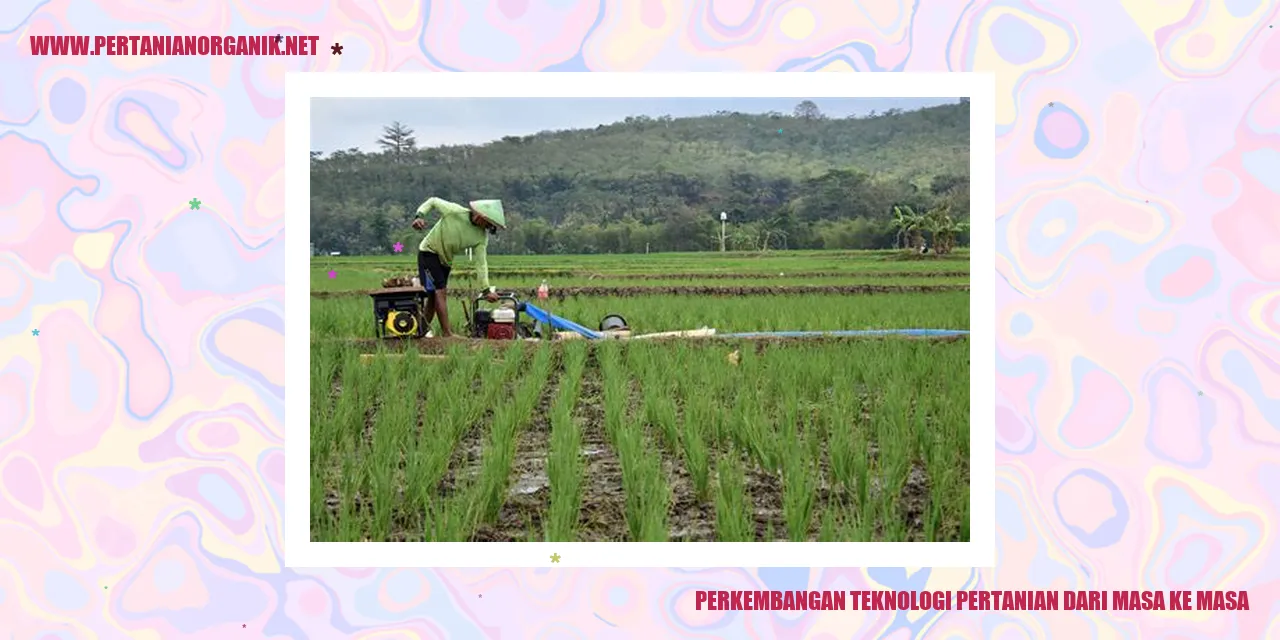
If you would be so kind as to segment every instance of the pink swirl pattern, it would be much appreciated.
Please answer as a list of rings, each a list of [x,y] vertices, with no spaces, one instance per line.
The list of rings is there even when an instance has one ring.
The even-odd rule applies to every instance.
[[[0,187],[0,540],[0,631],[23,638],[668,637],[735,638],[1276,637],[1280,622],[1280,223],[1280,21],[1275,0],[1208,2],[983,2],[679,0],[273,1],[11,0],[0,9]],[[292,570],[283,565],[283,77],[289,72],[529,70],[986,71],[997,77],[998,205],[996,219],[998,260],[997,567],[977,570],[795,568],[703,570]],[[694,610],[693,589],[866,589],[1249,589],[1253,610],[1244,613],[728,612]],[[323,46],[315,59],[33,57],[26,37],[54,34],[220,34],[317,34]],[[343,56],[326,55],[327,42],[342,42]]]

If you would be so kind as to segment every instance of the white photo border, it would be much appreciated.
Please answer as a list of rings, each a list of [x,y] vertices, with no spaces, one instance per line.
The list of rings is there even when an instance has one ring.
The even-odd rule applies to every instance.
[[[286,399],[285,564],[289,567],[785,567],[789,566],[990,567],[995,565],[995,280],[994,232],[995,210],[995,149],[994,76],[981,73],[296,73],[287,74],[285,116],[286,314],[297,319],[285,333]],[[971,261],[970,304],[970,543],[814,542],[664,542],[474,542],[312,542],[310,528],[310,390],[310,272],[309,239],[311,102],[313,98],[633,98],[782,97],[819,100],[823,98],[970,98]]]

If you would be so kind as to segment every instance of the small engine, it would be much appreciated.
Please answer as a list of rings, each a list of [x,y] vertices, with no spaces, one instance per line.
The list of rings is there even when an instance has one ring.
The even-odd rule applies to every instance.
[[[529,338],[535,335],[534,329],[522,322],[521,315],[524,311],[524,304],[512,292],[500,292],[492,302],[492,306],[484,309],[481,305],[485,303],[490,294],[480,294],[469,304],[464,304],[464,311],[468,313],[469,335],[477,339],[502,340],[517,340]]]
[[[517,338],[516,317],[515,309],[507,307],[499,307],[490,312],[489,321],[485,329],[486,338],[497,340],[513,340]]]
[[[414,313],[402,310],[392,310],[386,315],[385,327],[387,335],[397,337],[415,337],[419,334],[418,320]]]
[[[375,334],[380,338],[422,338],[425,330],[420,321],[422,314],[422,291],[406,288],[392,288],[370,292],[374,305],[373,313],[375,324]]]

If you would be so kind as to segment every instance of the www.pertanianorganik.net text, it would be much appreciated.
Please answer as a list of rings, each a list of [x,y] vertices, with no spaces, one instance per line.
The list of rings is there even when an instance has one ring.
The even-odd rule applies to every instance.
[[[106,36],[34,35],[29,37],[32,55],[45,56],[131,55],[136,56],[280,56],[313,56],[317,54],[318,36],[255,35],[251,36],[153,36],[126,35]]]

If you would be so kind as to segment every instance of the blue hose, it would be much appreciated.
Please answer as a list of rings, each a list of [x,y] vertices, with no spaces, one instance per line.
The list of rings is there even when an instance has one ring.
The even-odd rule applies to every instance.
[[[599,339],[603,337],[602,333],[595,331],[573,322],[550,313],[532,304],[526,302],[521,305],[522,310],[537,322],[550,325],[561,330],[573,331],[589,339]]]
[[[785,331],[734,333],[718,334],[715,337],[726,338],[762,338],[773,337],[790,338],[813,337],[847,337],[868,336],[901,335],[921,337],[946,337],[964,335],[968,335],[970,331],[929,329],[888,329],[886,330],[848,330],[826,331]]]

